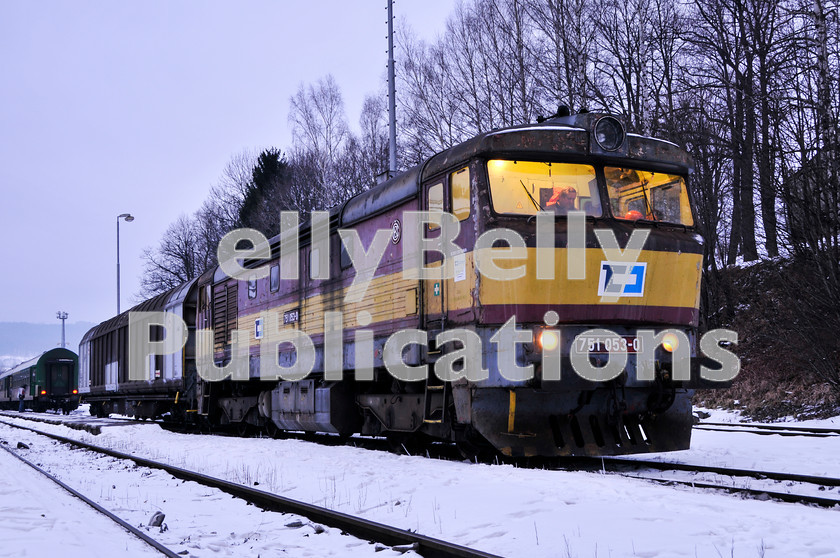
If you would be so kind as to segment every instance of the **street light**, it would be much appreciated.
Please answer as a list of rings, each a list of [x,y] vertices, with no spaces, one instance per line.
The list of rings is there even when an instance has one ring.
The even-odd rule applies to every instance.
[[[130,222],[134,220],[134,217],[130,214],[124,213],[117,216],[117,238],[116,236],[117,244],[117,314],[120,314],[120,269],[119,246],[119,231],[120,219],[124,219],[126,222]]]
[[[63,311],[58,311],[56,315],[57,319],[61,320],[62,322],[61,348],[66,348],[65,337],[65,321],[68,317],[68,313]]]

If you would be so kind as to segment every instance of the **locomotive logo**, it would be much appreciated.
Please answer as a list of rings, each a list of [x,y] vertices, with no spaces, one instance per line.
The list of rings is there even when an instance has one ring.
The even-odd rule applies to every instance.
[[[392,233],[391,240],[393,244],[398,244],[401,238],[401,224],[398,219],[393,221],[392,226]]]
[[[619,262],[601,261],[598,296],[627,297],[644,297],[644,288],[646,273],[646,263],[636,262]]]

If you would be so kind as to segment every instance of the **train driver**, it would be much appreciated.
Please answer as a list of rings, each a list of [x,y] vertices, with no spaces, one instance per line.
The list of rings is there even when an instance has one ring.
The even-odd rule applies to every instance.
[[[575,200],[577,196],[577,190],[572,186],[560,186],[553,189],[553,194],[546,204],[546,208],[552,210],[557,214],[564,215],[575,209]]]

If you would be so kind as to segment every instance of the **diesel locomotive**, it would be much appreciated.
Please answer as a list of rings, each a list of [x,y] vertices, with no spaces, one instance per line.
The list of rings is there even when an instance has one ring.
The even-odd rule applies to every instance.
[[[80,346],[80,389],[94,414],[119,413],[278,434],[281,430],[384,436],[402,448],[417,440],[453,441],[468,455],[489,450],[513,456],[609,455],[684,449],[690,444],[692,389],[726,384],[706,380],[698,334],[703,241],[696,229],[688,178],[693,165],[689,154],[669,141],[627,133],[620,119],[603,113],[560,114],[543,122],[486,132],[443,152],[328,211],[285,229],[258,255],[238,258],[236,274],[223,265],[176,289],[152,299],[88,331]],[[178,350],[145,353],[140,361],[130,359],[129,325],[138,312],[166,312],[177,321],[142,323],[151,341],[182,335]]]

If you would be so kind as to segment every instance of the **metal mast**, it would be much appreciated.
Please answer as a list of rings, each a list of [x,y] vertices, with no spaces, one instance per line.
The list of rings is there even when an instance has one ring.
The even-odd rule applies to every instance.
[[[117,216],[116,224],[117,224],[116,244],[117,252],[117,264],[116,268],[117,272],[117,314],[120,314],[120,267],[119,244],[119,238],[120,220],[123,219],[127,222],[132,222],[135,218],[126,212]]]
[[[396,111],[395,88],[395,69],[394,52],[393,29],[393,8],[394,0],[387,0],[388,48],[388,85],[389,107],[389,178],[395,175],[397,166],[396,145]]]
[[[63,311],[58,311],[56,316],[62,323],[61,347],[62,348],[66,348],[65,335],[65,321],[68,317],[68,313]]]

